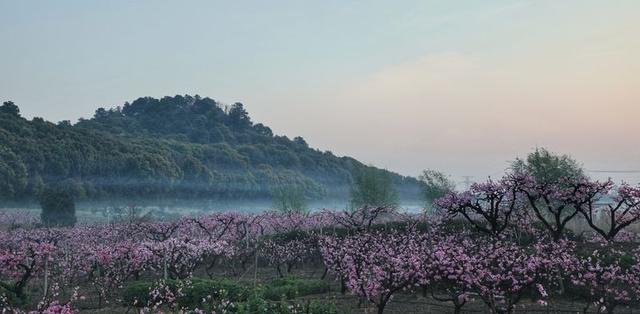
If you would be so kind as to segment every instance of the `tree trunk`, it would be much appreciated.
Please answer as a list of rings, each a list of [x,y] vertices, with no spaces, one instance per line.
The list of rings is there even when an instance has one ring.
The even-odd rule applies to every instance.
[[[461,314],[462,312],[462,307],[465,305],[466,301],[462,302],[460,302],[456,300],[453,301],[454,305],[454,314]]]
[[[284,277],[279,264],[276,266],[276,268],[280,278],[283,278]]]
[[[323,273],[321,277],[322,281],[323,280],[325,279],[327,274],[328,274],[328,269],[325,265]]]
[[[168,265],[166,255],[166,251],[163,257],[163,275],[165,282],[168,278]]]
[[[45,260],[44,271],[44,281],[43,294],[43,298],[44,300],[47,296],[48,288],[48,256]]]

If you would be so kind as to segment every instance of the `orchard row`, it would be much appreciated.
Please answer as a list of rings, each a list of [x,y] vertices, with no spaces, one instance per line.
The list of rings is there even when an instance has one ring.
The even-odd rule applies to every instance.
[[[593,306],[600,312],[612,312],[620,305],[636,306],[640,297],[640,252],[637,248],[637,235],[631,231],[640,218],[640,188],[587,180],[540,183],[528,177],[508,176],[500,180],[475,184],[467,191],[450,193],[436,202],[436,209],[420,215],[401,213],[391,208],[367,207],[352,211],[288,212],[284,213],[268,212],[260,214],[220,213],[169,221],[145,221],[134,217],[117,223],[96,225],[82,225],[70,228],[41,228],[28,216],[2,215],[6,230],[0,232],[0,286],[4,296],[0,303],[7,311],[30,311],[52,313],[73,313],[73,302],[89,295],[97,297],[99,306],[121,302],[121,292],[126,285],[141,278],[189,280],[195,276],[239,276],[259,267],[271,267],[282,276],[303,265],[324,268],[323,278],[335,278],[345,291],[373,304],[381,314],[396,293],[427,294],[439,301],[450,302],[458,314],[471,299],[481,301],[490,312],[510,313],[522,302],[537,302],[542,305],[564,298],[579,299],[584,306]],[[147,311],[172,310],[234,312],[224,300],[218,300],[204,309],[180,309],[175,307],[175,291],[153,289],[147,304],[136,304]],[[590,235],[575,235],[566,225],[580,217],[592,231]],[[29,287],[39,286],[43,292],[38,304],[25,304]]]

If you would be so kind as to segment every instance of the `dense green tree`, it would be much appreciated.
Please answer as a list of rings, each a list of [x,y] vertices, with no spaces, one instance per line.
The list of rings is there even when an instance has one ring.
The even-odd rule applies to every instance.
[[[551,183],[556,182],[562,178],[573,180],[577,180],[586,177],[582,165],[570,156],[565,154],[560,154],[552,152],[544,148],[537,148],[524,159],[518,158],[512,162],[511,169],[515,174],[522,175],[529,175],[533,177],[539,182]]]
[[[243,129],[251,126],[252,124],[251,120],[249,116],[242,103],[235,103],[229,107],[228,118],[230,126],[235,129]]]
[[[254,129],[257,134],[262,136],[269,137],[273,137],[273,133],[271,129],[269,127],[265,126],[261,123],[258,123],[253,126]]]
[[[431,208],[435,200],[444,196],[451,191],[455,190],[455,183],[448,177],[444,173],[434,170],[427,169],[423,171],[423,172],[418,178],[420,182],[423,197],[427,208]]]
[[[15,102],[9,101],[5,101],[1,107],[0,105],[0,113],[11,114],[9,115],[19,116],[19,110],[18,106],[13,103]]]
[[[306,141],[302,137],[298,136],[299,137],[295,137],[293,140],[294,143],[301,146],[302,147],[308,147],[308,145]]]
[[[398,194],[394,187],[391,176],[386,172],[370,166],[365,166],[357,171],[354,177],[354,181],[351,190],[351,199],[350,204],[352,208],[356,208],[366,206],[396,207],[399,201]]]
[[[72,193],[61,187],[48,187],[47,186],[40,197],[40,204],[42,209],[41,216],[41,222],[46,226],[72,226],[76,224],[75,204]]]
[[[27,170],[24,164],[14,152],[0,143],[0,198],[11,199],[17,198],[21,196],[27,186],[28,175]]]

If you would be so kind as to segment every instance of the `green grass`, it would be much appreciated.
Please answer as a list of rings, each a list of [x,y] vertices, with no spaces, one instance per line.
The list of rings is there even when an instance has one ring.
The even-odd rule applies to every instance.
[[[321,280],[307,279],[303,279],[288,277],[290,278],[282,278],[274,280],[267,284],[263,288],[263,295],[265,299],[274,301],[281,300],[290,300],[298,297],[328,292],[330,288],[329,284],[325,281]]]

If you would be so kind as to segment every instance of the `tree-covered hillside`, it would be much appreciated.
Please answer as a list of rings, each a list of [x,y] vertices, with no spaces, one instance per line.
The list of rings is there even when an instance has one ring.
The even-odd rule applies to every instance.
[[[309,198],[329,197],[346,198],[353,176],[366,166],[351,157],[341,157],[309,147],[302,137],[275,136],[270,128],[260,123],[253,123],[240,102],[226,107],[211,99],[197,96],[176,96],[159,99],[145,97],[112,109],[99,108],[91,119],[82,119],[74,125],[67,120],[56,124],[37,118],[28,120],[20,116],[18,107],[10,101],[0,107],[0,198],[5,199],[36,199],[46,184],[65,185],[80,199],[177,197],[182,198],[234,199],[243,198],[251,199],[268,198],[276,186],[295,185],[303,188]],[[416,198],[419,183],[413,178],[392,174],[392,178],[402,197]]]

